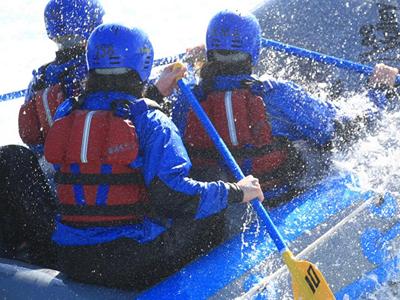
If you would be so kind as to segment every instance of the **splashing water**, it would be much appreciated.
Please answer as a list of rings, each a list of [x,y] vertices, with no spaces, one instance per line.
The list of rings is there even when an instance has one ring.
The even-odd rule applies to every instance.
[[[387,111],[382,114],[373,131],[350,147],[352,151],[344,152],[335,152],[333,159],[333,163],[338,169],[343,170],[350,171],[356,175],[359,181],[362,191],[373,191],[380,194],[387,192],[391,193],[398,199],[400,184],[400,151],[400,111]],[[369,98],[357,95],[349,100],[355,99],[358,107],[365,107],[369,105]],[[400,101],[398,98],[394,101]],[[364,101],[364,106],[361,102]]]
[[[382,195],[386,193],[391,193],[399,203],[400,195],[400,112],[398,111],[386,111],[382,115],[373,131],[353,145],[348,153],[338,152],[334,155],[333,162],[334,166],[341,170],[351,171],[358,179],[359,188],[364,192],[371,191]],[[364,299],[372,300],[393,299],[399,299],[400,291],[400,279],[398,275],[393,280],[384,284],[377,283],[378,289],[372,294],[367,295]],[[356,95],[358,102],[363,101],[365,105],[369,105],[367,97]],[[400,244],[393,244],[395,253],[400,252]],[[400,101],[398,98],[394,101]]]

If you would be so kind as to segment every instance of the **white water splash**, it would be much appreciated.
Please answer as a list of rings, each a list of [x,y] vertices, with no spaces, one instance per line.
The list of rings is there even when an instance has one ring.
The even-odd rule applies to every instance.
[[[389,111],[382,114],[374,129],[353,145],[351,147],[348,152],[335,152],[333,159],[334,165],[339,169],[353,172],[358,178],[360,186],[363,191],[373,191],[380,194],[387,192],[392,193],[397,199],[399,195],[400,181],[400,111]],[[356,100],[356,107],[363,109],[370,104],[369,99],[358,95],[349,100]],[[400,99],[395,100],[400,102]]]

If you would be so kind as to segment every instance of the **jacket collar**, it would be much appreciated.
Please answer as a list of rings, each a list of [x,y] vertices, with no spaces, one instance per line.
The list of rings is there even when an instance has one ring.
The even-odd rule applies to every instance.
[[[82,109],[93,110],[113,110],[113,104],[117,101],[127,101],[136,102],[137,98],[130,94],[122,92],[96,92],[85,95],[83,102],[81,106]]]

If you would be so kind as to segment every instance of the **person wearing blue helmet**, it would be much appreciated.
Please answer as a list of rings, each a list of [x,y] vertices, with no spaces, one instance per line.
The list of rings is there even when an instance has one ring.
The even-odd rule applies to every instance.
[[[206,61],[200,69],[200,83],[193,86],[193,90],[224,140],[246,174],[254,173],[259,179],[268,199],[278,197],[288,191],[288,183],[302,172],[302,164],[297,153],[288,139],[303,136],[296,124],[291,124],[273,116],[269,110],[283,111],[267,102],[271,100],[283,106],[288,105],[286,98],[299,103],[314,103],[320,107],[322,114],[331,115],[331,108],[306,94],[292,83],[282,83],[273,80],[262,82],[252,75],[253,69],[258,63],[261,47],[261,30],[257,19],[251,14],[227,10],[223,10],[215,15],[208,24],[206,35]],[[194,166],[196,179],[226,172],[223,163],[211,141],[184,99],[178,99],[173,108],[173,119],[183,136]],[[319,134],[320,129],[327,123],[305,127],[308,135],[322,143],[326,137]],[[280,122],[287,128],[276,127],[275,122]],[[275,91],[273,97],[266,96],[267,92]]]
[[[267,199],[264,203],[269,206],[277,205],[292,198],[298,192],[297,185],[300,175],[304,174],[305,164],[293,142],[306,140],[320,149],[324,149],[334,140],[351,139],[350,134],[357,135],[361,126],[357,121],[342,115],[334,105],[311,95],[294,83],[271,78],[261,81],[252,73],[259,60],[261,40],[261,29],[258,21],[253,14],[224,10],[217,13],[209,22],[206,34],[206,61],[199,70],[200,81],[192,86],[194,92],[217,129],[246,174],[253,174],[259,179]],[[227,172],[223,162],[213,144],[185,100],[180,96],[174,103],[172,117],[182,135],[193,163],[195,178],[209,178],[215,174],[219,176]]]
[[[32,263],[48,266],[55,266],[55,252],[51,239],[51,235],[54,228],[57,209],[55,194],[50,182],[53,172],[51,168],[42,157],[44,141],[49,128],[53,122],[52,118],[56,109],[66,98],[78,96],[82,91],[83,82],[87,73],[85,54],[86,41],[94,28],[102,23],[104,11],[100,3],[96,0],[50,0],[47,4],[44,11],[44,19],[48,37],[56,43],[58,48],[55,60],[42,66],[38,70],[33,72],[33,78],[29,85],[25,100],[19,111],[19,133],[22,140],[29,148],[19,145],[8,145],[0,148],[0,187],[3,196],[0,206],[5,213],[0,219],[2,237],[0,243],[3,250],[2,256],[19,259]]]
[[[33,78],[28,88],[25,101],[20,110],[19,117],[19,132],[22,140],[27,146],[41,157],[45,137],[49,128],[53,122],[52,118],[57,107],[67,98],[77,96],[81,93],[83,81],[87,73],[85,61],[85,48],[87,39],[94,28],[103,23],[104,10],[98,0],[50,0],[47,4],[44,11],[44,17],[47,34],[50,39],[56,43],[58,48],[55,60],[42,66],[38,70],[33,72]]]
[[[57,108],[65,99],[78,96],[82,93],[84,81],[88,73],[85,57],[85,49],[89,35],[99,25],[103,23],[104,10],[99,0],[50,0],[47,4],[44,11],[44,19],[48,38],[57,44],[58,49],[55,60],[40,67],[37,71],[33,71],[33,78],[29,85],[24,104],[20,107],[19,118],[19,133],[22,140],[38,157],[42,157],[44,141],[49,128],[53,122],[54,114]],[[169,73],[164,75],[155,85],[149,83],[146,93],[161,101],[171,84],[168,78]]]
[[[95,0],[50,0],[44,9],[44,18],[48,37],[56,43],[58,47],[55,60],[39,68],[34,74],[33,79],[29,86],[25,102],[20,108],[19,119],[19,131],[22,141],[30,147],[19,145],[9,145],[0,147],[0,189],[3,195],[0,204],[1,211],[5,213],[0,216],[0,253],[2,257],[21,259],[28,262],[48,266],[55,266],[55,253],[51,240],[51,236],[55,222],[54,218],[58,210],[53,179],[54,170],[43,158],[43,144],[48,131],[53,122],[53,117],[57,108],[65,99],[79,96],[83,90],[83,83],[87,75],[85,49],[88,37],[95,28],[103,22],[104,11],[99,1]],[[180,71],[172,71],[167,67],[155,85],[148,84],[146,93],[156,98],[162,98],[175,82],[170,78]]]
[[[264,199],[257,179],[250,176],[236,183],[227,183],[220,180],[212,182],[197,181],[189,177],[191,164],[176,127],[162,111],[156,102],[142,97],[143,90],[151,72],[153,59],[153,47],[147,35],[138,28],[131,29],[119,24],[105,24],[96,28],[89,39],[86,53],[89,73],[84,93],[78,102],[67,100],[57,109],[54,125],[50,128],[45,144],[45,157],[56,168],[57,193],[60,205],[60,213],[53,239],[58,246],[61,270],[74,280],[113,287],[143,289],[155,283],[219,243],[223,237],[224,221],[221,216],[229,203],[246,202],[257,197]]]

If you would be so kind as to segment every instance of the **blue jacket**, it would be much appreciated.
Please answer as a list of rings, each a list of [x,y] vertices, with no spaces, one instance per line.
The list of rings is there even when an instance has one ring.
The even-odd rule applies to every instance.
[[[338,107],[334,106],[331,102],[322,100],[312,96],[306,92],[300,87],[292,82],[269,79],[262,82],[250,75],[226,75],[214,77],[213,85],[210,89],[214,91],[226,91],[250,87],[253,94],[261,96],[265,104],[265,112],[269,118],[273,136],[286,138],[290,141],[306,140],[320,146],[325,146],[339,134],[337,126],[339,125],[340,129],[354,126],[354,119],[340,111]],[[173,107],[172,118],[184,138],[190,104],[179,93]],[[373,126],[380,110],[388,106],[388,101],[384,94],[378,91],[372,90],[368,92],[370,99],[375,105],[375,109],[360,112],[360,116],[367,117],[367,126]],[[265,198],[270,199],[281,196],[296,187],[294,182],[288,183],[264,191]],[[202,81],[196,85],[192,85],[192,89],[199,102],[206,99]],[[241,167],[246,171],[246,167],[244,163]],[[346,130],[341,133],[346,134]]]
[[[191,179],[188,175],[191,168],[191,164],[177,129],[170,119],[159,110],[148,107],[144,100],[137,100],[132,96],[124,93],[114,92],[103,93],[103,92],[87,95],[80,109],[91,110],[111,110],[111,103],[115,100],[130,100],[129,118],[135,126],[139,141],[139,157],[130,164],[134,168],[140,168],[144,177],[147,187],[157,177],[172,190],[188,195],[199,197],[199,201],[197,211],[194,217],[200,219],[219,212],[227,207],[229,189],[229,185],[221,181],[213,182],[202,182]],[[124,237],[132,238],[142,243],[150,241],[154,239],[166,229],[155,220],[146,219],[142,224],[108,228],[101,227],[86,229],[76,229],[59,223],[52,239],[61,245],[84,245],[101,243]],[[67,100],[59,108],[55,116],[56,120],[69,114],[73,107],[72,100]]]
[[[32,71],[33,77],[29,84],[25,98],[25,103],[26,103],[32,100],[36,91],[62,82],[66,95],[66,99],[76,95],[76,88],[80,89],[82,81],[87,77],[87,71],[86,60],[84,51],[79,55],[68,59],[68,55],[64,54],[59,54],[68,50],[61,50],[57,52],[57,56],[63,56],[62,59],[58,58],[54,61],[39,68],[40,69]],[[43,144],[37,144],[35,145],[27,145],[36,155],[41,156],[43,155]]]
[[[243,82],[251,82],[251,89],[254,94],[262,96],[266,107],[266,112],[271,120],[272,134],[278,137],[285,137],[291,141],[302,140],[308,140],[320,145],[324,145],[333,139],[335,132],[335,121],[344,122],[351,121],[351,118],[341,114],[339,109],[330,102],[313,97],[293,82],[281,81],[273,79],[269,79],[263,82],[256,80],[255,77],[248,75],[233,75],[229,76],[216,76],[214,83],[214,90],[219,91],[225,91],[234,89],[243,88]],[[183,137],[184,136],[189,108],[188,104],[182,95],[178,95],[178,99],[174,103],[172,117],[174,122],[178,127]],[[376,104],[378,108],[384,108],[387,104],[387,99],[380,93],[376,91],[370,91],[371,100]],[[200,101],[205,99],[203,87],[201,83],[192,87],[195,94]]]

